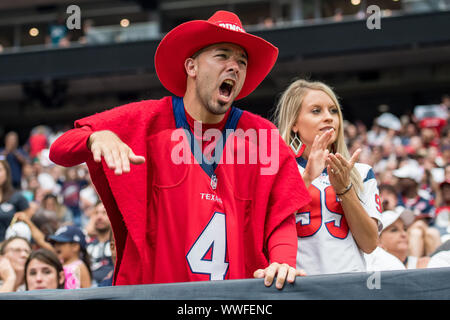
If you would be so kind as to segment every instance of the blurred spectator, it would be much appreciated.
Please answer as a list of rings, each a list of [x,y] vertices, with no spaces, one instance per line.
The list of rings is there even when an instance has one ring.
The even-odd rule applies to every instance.
[[[271,17],[265,17],[259,25],[264,28],[270,29],[274,27],[275,24],[273,18]]]
[[[116,252],[115,241],[112,229],[111,228],[109,235],[109,239],[111,255],[111,258],[113,266],[115,266],[116,260]],[[106,276],[98,285],[98,287],[111,286],[113,285],[114,269],[112,269]]]
[[[421,129],[428,129],[436,133],[436,135],[440,135],[440,133],[447,123],[448,117],[448,110],[446,106],[442,103],[441,105],[419,105],[414,108],[414,119]],[[424,130],[421,131],[424,132]]]
[[[420,136],[416,135],[414,136],[412,136],[409,140],[409,144],[405,146],[408,155],[415,155],[419,150],[423,149],[423,143]]]
[[[374,146],[382,145],[385,140],[389,139],[392,144],[397,145],[401,143],[400,138],[396,134],[401,128],[401,123],[399,119],[394,115],[390,113],[386,112],[379,116],[376,120],[372,128],[368,133],[367,137],[369,145]]]
[[[437,201],[436,202],[437,209],[436,210],[436,216],[438,216],[440,212],[447,210],[448,212],[450,209],[450,179],[446,180],[442,182],[439,186],[440,192],[440,196],[439,196]]]
[[[11,237],[3,242],[0,249],[0,292],[6,292],[23,291],[25,290],[24,275],[24,269],[25,263],[31,251],[31,245],[25,238],[17,237]]]
[[[94,21],[91,19],[85,19],[82,25],[82,34],[78,40],[80,44],[86,44],[90,41],[88,41],[88,36],[93,25],[94,25]]]
[[[444,94],[441,99],[441,106],[445,108],[449,111],[450,111],[450,95],[446,94]]]
[[[50,242],[54,245],[55,251],[60,259],[63,263],[66,281],[65,286],[66,289],[88,288],[91,287],[92,281],[92,276],[90,268],[90,259],[86,249],[86,239],[81,229],[76,226],[63,226],[57,230],[55,234],[49,237]]]
[[[358,10],[358,11],[355,16],[357,18],[355,19],[361,20],[366,18],[366,12],[363,10]]]
[[[17,133],[13,131],[6,133],[5,140],[5,147],[0,149],[0,161],[4,157],[8,162],[11,168],[12,180],[13,187],[17,189],[21,189],[22,168],[24,164],[28,162],[28,156],[22,148],[19,148],[19,141]]]
[[[49,250],[45,249],[39,249],[32,252],[25,263],[25,282],[26,290],[55,289],[64,289],[65,277],[63,267],[56,254]]]
[[[26,197],[28,201],[32,201],[34,200],[34,196],[32,190],[33,186],[31,180],[36,177],[36,175],[34,167],[31,163],[26,163],[22,168],[22,173],[21,186],[22,194]]]
[[[102,202],[98,202],[95,208],[95,212],[91,218],[95,232],[95,237],[87,246],[87,252],[89,253],[91,260],[91,267],[94,284],[100,283],[114,268],[113,262],[111,257],[110,240],[111,225],[105,208]]]
[[[410,139],[414,136],[418,136],[418,130],[416,125],[412,122],[408,122],[405,127],[400,136],[401,141],[402,145],[406,146],[410,144]]]
[[[379,236],[378,247],[370,254],[365,254],[365,257],[368,271],[402,270],[407,269],[426,268],[429,258],[430,257],[420,257],[408,256],[409,245],[408,240],[407,228],[414,218],[412,213],[407,210],[397,210],[395,211],[390,210],[382,212],[382,218],[383,228]]]
[[[398,204],[413,212],[415,216],[415,221],[408,230],[410,246],[410,255],[420,257],[431,254],[440,244],[440,232],[436,228],[429,226],[434,223],[435,213],[435,208],[430,202],[430,195],[423,190],[419,190],[419,184],[422,180],[423,176],[423,169],[414,160],[410,160],[407,164],[394,171],[394,176],[399,177],[398,184],[399,197]]]
[[[392,170],[386,170],[379,173],[375,173],[379,175],[378,179],[379,183],[380,184],[384,184],[395,185],[397,180],[397,179],[393,174]]]
[[[382,206],[383,210],[390,211],[394,211],[404,209],[404,208],[398,205],[398,195],[396,190],[394,186],[390,184],[380,184],[379,187],[379,191],[380,197],[382,201]]]
[[[57,47],[68,47],[70,44],[70,37],[67,26],[66,26],[64,17],[62,14],[58,16],[57,20],[49,24],[48,29],[48,34],[46,37],[46,43],[52,46]]]
[[[58,197],[54,194],[49,193],[45,195],[43,199],[41,204],[41,208],[47,211],[55,213],[54,218],[57,222],[62,223],[68,223],[73,222],[72,212],[63,204],[59,201]]]
[[[439,145],[439,137],[437,131],[430,128],[423,128],[421,131],[421,137],[422,143],[425,148],[436,147],[440,146]]]
[[[99,200],[99,198],[91,179],[91,178],[88,172],[85,177],[86,181],[87,181],[87,185],[81,189],[80,194],[80,203],[81,209],[84,214],[82,217],[82,226],[84,227],[87,225],[95,211],[95,206]]]
[[[436,204],[436,221],[435,225],[441,233],[441,241],[444,235],[449,236],[450,232],[450,180],[446,180],[440,184],[440,186]]]
[[[336,8],[335,11],[333,18],[334,21],[337,22],[341,22],[343,19],[343,12],[341,8]]]
[[[78,177],[77,167],[70,167],[65,169],[65,180],[63,183],[62,188],[63,202],[65,206],[67,206],[72,213],[73,221],[78,227],[82,227],[82,211],[80,205],[80,192],[83,187],[87,184],[87,180],[83,180]]]
[[[29,156],[31,159],[38,158],[42,150],[48,148],[47,130],[44,126],[40,125],[33,129],[31,133],[28,141],[29,151]]]
[[[44,195],[48,193],[53,193],[57,194],[61,192],[62,186],[61,187],[62,182],[60,181],[61,177],[55,177],[53,173],[54,168],[57,169],[55,165],[45,166],[41,164],[40,160],[34,162],[34,166],[39,184],[40,198],[35,193],[35,200],[40,203]]]
[[[356,139],[357,141],[358,137],[358,131],[357,127],[353,124],[347,121],[343,121],[345,122],[344,127],[344,132],[346,140],[346,142],[349,146],[353,144]]]
[[[415,160],[408,160],[405,164],[398,169],[393,171],[393,175],[398,178],[397,189],[399,193],[399,197],[398,204],[412,211],[416,215],[416,219],[424,219],[429,224],[434,217],[434,208],[430,203],[431,195],[419,189],[419,186],[422,182],[424,170]]]
[[[440,151],[441,151],[440,157],[441,159],[442,165],[445,166],[449,164],[450,164],[450,140],[449,138],[449,143],[442,144]],[[448,169],[446,170],[450,172],[450,170]],[[449,176],[450,176],[450,174],[446,174]]]
[[[449,162],[445,165],[444,170],[444,177],[443,181],[448,180],[450,180],[450,162]]]
[[[11,171],[8,162],[5,160],[0,160],[0,242],[4,240],[6,231],[10,224],[12,220],[15,213],[21,211],[25,211],[29,214],[31,210],[28,202],[21,192],[13,189],[12,182]]]
[[[376,163],[374,167],[374,171],[377,173],[385,172],[388,169],[394,169],[398,166],[396,154],[395,156],[395,149],[394,144],[393,144],[391,139],[386,137],[386,138],[381,144],[381,159],[379,158]]]
[[[79,194],[80,198],[80,208],[83,214],[82,215],[81,224],[83,228],[86,226],[95,210],[95,206],[99,200],[99,198],[95,188],[93,184],[87,167],[85,164],[83,164],[78,166],[78,175],[82,182],[81,189]]]

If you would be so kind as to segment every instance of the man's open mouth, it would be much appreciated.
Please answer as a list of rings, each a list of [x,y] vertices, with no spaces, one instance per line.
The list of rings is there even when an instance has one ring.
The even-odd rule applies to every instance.
[[[219,88],[219,94],[225,97],[229,97],[235,84],[235,83],[233,80],[227,79],[226,78]]]

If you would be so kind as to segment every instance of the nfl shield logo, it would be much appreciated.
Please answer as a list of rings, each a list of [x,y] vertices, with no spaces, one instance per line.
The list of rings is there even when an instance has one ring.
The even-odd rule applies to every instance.
[[[213,174],[211,178],[211,187],[214,191],[216,189],[217,185],[217,178],[215,174]]]

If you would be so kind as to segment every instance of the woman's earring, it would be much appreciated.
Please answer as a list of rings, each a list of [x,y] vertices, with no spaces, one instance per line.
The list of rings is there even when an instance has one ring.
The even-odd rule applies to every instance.
[[[303,144],[301,140],[299,138],[297,134],[297,132],[295,132],[295,135],[290,144],[291,149],[293,150],[296,155],[298,154]]]

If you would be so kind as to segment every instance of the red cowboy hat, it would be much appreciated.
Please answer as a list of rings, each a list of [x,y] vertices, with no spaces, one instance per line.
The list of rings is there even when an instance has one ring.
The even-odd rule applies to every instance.
[[[160,80],[164,87],[177,96],[184,96],[186,89],[186,73],[184,67],[185,60],[199,50],[207,46],[218,43],[231,43],[239,45],[246,51],[248,58],[247,72],[245,82],[236,100],[243,98],[248,95],[258,86],[271,70],[275,63],[278,56],[278,49],[270,43],[259,37],[246,33],[238,16],[231,12],[225,11],[218,11],[207,20],[195,20],[184,23],[176,27],[167,34],[161,41],[155,53],[155,66],[156,72]]]

